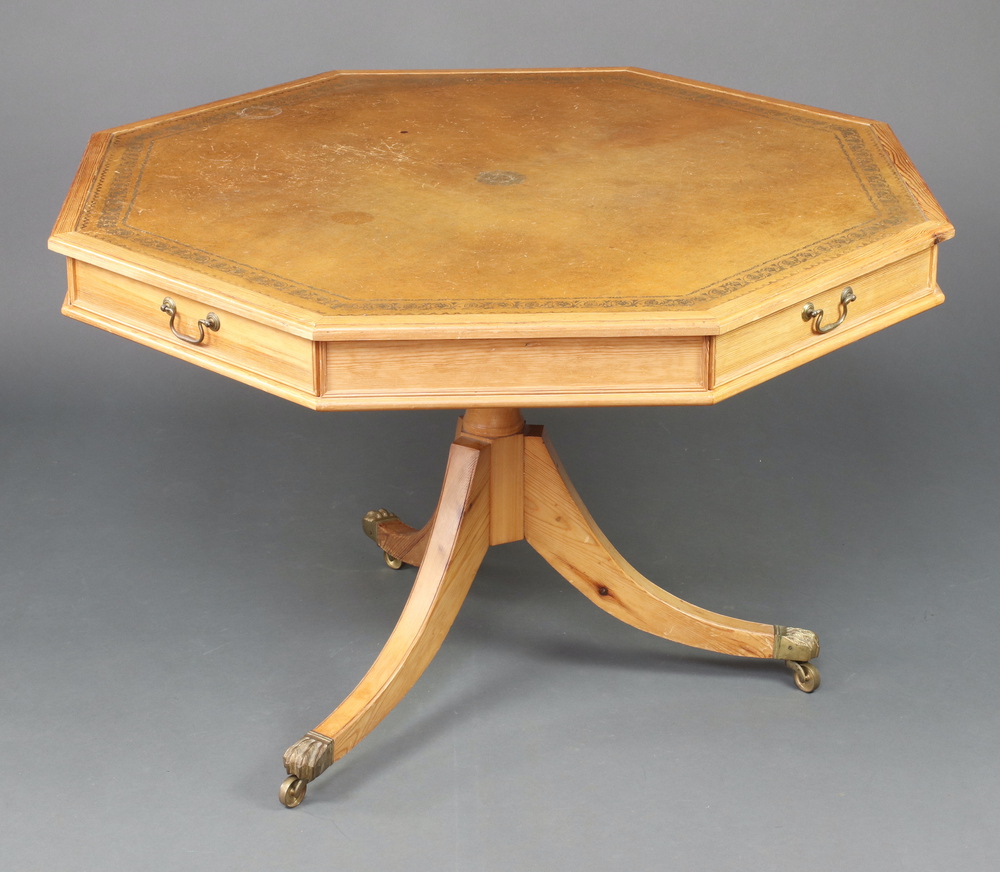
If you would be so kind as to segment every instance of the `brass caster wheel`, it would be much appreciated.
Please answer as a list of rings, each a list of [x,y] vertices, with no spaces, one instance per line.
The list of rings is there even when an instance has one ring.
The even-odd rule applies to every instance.
[[[820,686],[820,676],[818,668],[809,662],[786,661],[786,665],[793,671],[793,676],[796,687],[802,691],[810,694]]]
[[[293,808],[299,805],[302,801],[306,793],[307,783],[305,780],[293,775],[289,775],[282,783],[279,790],[279,799],[282,804],[289,808]]]
[[[385,564],[392,569],[397,570],[402,568],[403,564],[402,560],[391,556],[387,551],[383,551]]]

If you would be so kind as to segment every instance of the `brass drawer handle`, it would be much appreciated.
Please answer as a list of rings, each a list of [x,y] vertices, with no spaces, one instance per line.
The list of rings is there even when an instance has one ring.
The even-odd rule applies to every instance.
[[[841,314],[836,322],[822,327],[821,322],[824,313],[822,309],[818,309],[810,302],[805,305],[802,312],[802,320],[807,321],[813,319],[813,331],[819,334],[825,334],[839,327],[845,320],[848,313],[848,305],[857,299],[852,289],[848,286],[842,293],[840,299]]]
[[[201,344],[205,339],[206,335],[205,330],[219,331],[221,325],[218,317],[214,312],[210,312],[203,318],[198,321],[199,333],[198,337],[188,336],[178,331],[175,326],[175,321],[177,314],[177,305],[171,298],[167,297],[163,301],[160,307],[161,311],[170,315],[169,327],[174,336],[180,340],[193,345]]]

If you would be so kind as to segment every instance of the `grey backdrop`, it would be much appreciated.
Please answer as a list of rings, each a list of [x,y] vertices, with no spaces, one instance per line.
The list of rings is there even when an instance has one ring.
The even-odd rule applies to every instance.
[[[2,236],[0,292],[0,865],[11,870],[551,870],[784,868],[937,870],[985,863],[1000,856],[995,629],[1000,618],[997,167],[1000,9],[994,0],[872,2],[620,0],[616,3],[460,0],[176,2],[6,0],[0,13]],[[943,306],[709,409],[535,410],[529,419],[548,424],[576,483],[611,539],[642,570],[691,601],[745,618],[812,627],[823,641],[821,691],[801,695],[779,665],[714,656],[647,637],[595,610],[522,543],[492,550],[450,638],[418,686],[369,738],[310,788],[305,805],[291,812],[276,802],[283,749],[328,713],[361,677],[393,626],[413,576],[386,570],[358,526],[361,513],[382,504],[419,521],[435,502],[454,412],[317,414],[59,316],[64,265],[44,244],[90,132],[331,69],[624,65],[640,66],[890,122],[959,231],[941,250],[940,281],[949,298]]]

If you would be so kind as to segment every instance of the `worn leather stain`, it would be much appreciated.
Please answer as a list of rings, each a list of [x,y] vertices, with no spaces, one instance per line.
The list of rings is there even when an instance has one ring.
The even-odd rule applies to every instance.
[[[487,171],[477,174],[477,181],[483,184],[492,185],[510,185],[519,184],[525,180],[525,175],[511,171]]]

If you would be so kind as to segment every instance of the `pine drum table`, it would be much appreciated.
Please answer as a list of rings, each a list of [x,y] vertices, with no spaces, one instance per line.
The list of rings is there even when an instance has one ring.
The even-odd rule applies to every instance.
[[[598,607],[643,631],[711,651],[785,661],[804,692],[818,686],[816,635],[807,630],[733,619],[698,608],[657,587],[630,566],[601,533],[570,483],[542,427],[524,425],[523,407],[709,404],[943,302],[936,280],[937,245],[954,230],[887,125],[637,69],[507,71],[335,72],[103,132],[92,137],[49,244],[68,259],[67,315],[317,410],[463,408],[437,508],[425,527],[412,528],[384,508],[365,515],[363,526],[392,567],[419,566],[411,594],[388,642],[360,684],[332,714],[287,750],[280,800],[290,808],[302,800],[307,784],[362,740],[414,684],[446,636],[489,545],[524,539]]]

